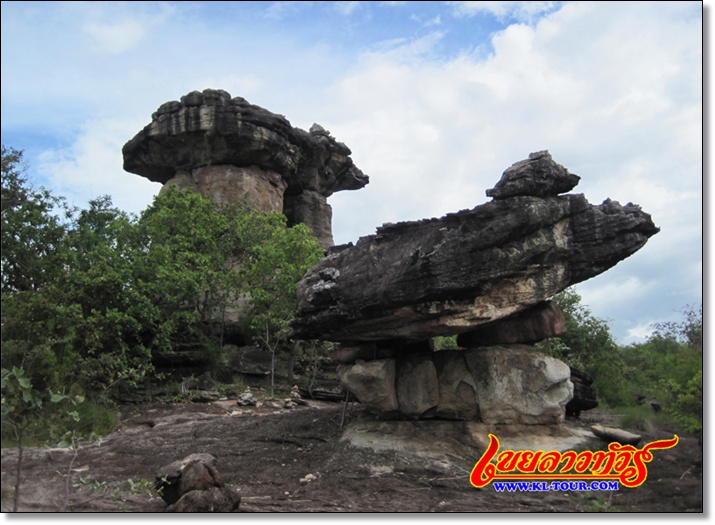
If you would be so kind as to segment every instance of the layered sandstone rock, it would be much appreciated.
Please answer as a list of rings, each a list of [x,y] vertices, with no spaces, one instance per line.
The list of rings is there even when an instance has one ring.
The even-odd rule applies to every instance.
[[[489,192],[500,197],[473,209],[450,214],[442,218],[384,225],[373,235],[361,238],[356,245],[333,252],[307,273],[298,286],[299,307],[293,327],[296,338],[318,338],[343,342],[378,341],[398,338],[420,340],[439,335],[451,335],[467,332],[533,307],[570,286],[600,274],[637,251],[659,230],[639,206],[607,200],[600,205],[591,205],[582,194],[558,195],[579,180],[553,161],[548,153],[541,152],[507,170],[505,182]]]
[[[152,121],[123,147],[124,169],[165,185],[193,188],[221,203],[249,204],[261,211],[278,211],[286,214],[291,224],[304,222],[312,228],[319,241],[325,247],[332,245],[331,209],[325,200],[336,191],[361,189],[370,179],[354,165],[349,148],[332,137],[328,131],[315,123],[308,131],[293,127],[285,117],[251,104],[241,97],[232,97],[227,91],[208,89],[201,92],[194,91],[175,101],[164,103],[152,116]],[[284,203],[284,195],[290,197]]]
[[[561,195],[575,187],[580,178],[558,164],[544,150],[508,168],[496,186],[486,192],[492,202],[440,218],[381,226],[375,235],[361,238],[356,244],[333,249],[326,258],[308,272],[298,286],[299,308],[293,326],[295,338],[320,338],[344,343],[330,355],[339,365],[340,382],[366,406],[384,418],[411,419],[441,418],[476,421],[486,424],[558,426],[564,420],[567,404],[571,412],[596,406],[594,390],[586,387],[565,363],[541,353],[529,345],[566,332],[565,317],[548,299],[570,286],[601,273],[638,251],[658,229],[637,205],[608,201],[592,206],[582,194]],[[433,352],[428,342],[439,335],[457,335],[458,350]],[[573,379],[578,381],[575,401]]]
[[[498,322],[481,326],[474,330],[460,334],[457,340],[461,347],[476,347],[500,344],[533,343],[552,337],[556,337],[566,332],[566,324],[562,312],[550,301],[546,301],[512,316],[499,320]]]

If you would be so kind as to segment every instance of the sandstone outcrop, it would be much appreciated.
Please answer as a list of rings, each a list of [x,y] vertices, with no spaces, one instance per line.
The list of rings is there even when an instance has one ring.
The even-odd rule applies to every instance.
[[[641,248],[659,230],[637,205],[608,201],[592,206],[582,194],[562,194],[574,188],[580,180],[542,150],[508,168],[494,188],[486,191],[493,201],[437,219],[382,225],[376,234],[359,239],[356,245],[337,247],[305,275],[298,286],[299,308],[292,327],[294,338],[319,338],[343,343],[333,354],[342,384],[382,419],[424,419],[437,418],[476,421],[489,425],[521,425],[560,426],[567,411],[573,415],[597,405],[588,377],[529,345],[565,333],[566,320],[549,298],[569,287],[605,271]],[[457,336],[458,350],[434,352],[431,342],[435,336]]]
[[[518,178],[509,178],[504,190],[491,192],[500,196],[482,205],[437,219],[382,225],[376,234],[359,239],[356,245],[332,253],[307,273],[298,286],[299,307],[293,327],[296,338],[318,338],[342,342],[377,341],[397,338],[419,340],[439,335],[459,334],[513,315],[536,305],[568,287],[602,273],[641,248],[659,230],[640,206],[607,200],[599,205],[591,205],[582,194],[557,195],[576,181],[544,151],[518,164]],[[558,182],[531,184],[528,173],[547,182],[549,173],[555,173]]]
[[[498,322],[481,326],[472,331],[460,334],[457,340],[458,344],[463,347],[473,347],[488,346],[500,344],[535,343],[551,337],[556,337],[566,332],[566,324],[562,312],[550,301],[546,301],[512,316],[503,319]]]
[[[315,123],[308,131],[293,127],[287,119],[221,90],[207,89],[189,93],[179,100],[162,104],[152,116],[152,121],[123,147],[124,169],[169,187],[176,186],[195,189],[221,203],[248,204],[263,212],[276,211],[285,213],[290,224],[306,223],[324,247],[332,246],[331,209],[326,199],[336,191],[361,189],[370,179],[353,164],[349,147],[333,138],[327,130]]]
[[[500,345],[470,349],[434,352],[430,354],[399,352],[397,357],[367,361],[359,360],[353,364],[339,366],[338,371],[344,386],[356,395],[362,404],[383,419],[447,419],[473,421],[481,421],[487,424],[556,425],[563,422],[566,404],[571,400],[573,393],[569,367],[560,361],[545,355],[526,345]]]

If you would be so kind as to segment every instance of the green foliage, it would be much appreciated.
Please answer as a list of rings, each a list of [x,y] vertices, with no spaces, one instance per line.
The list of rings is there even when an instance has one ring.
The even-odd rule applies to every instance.
[[[42,409],[43,401],[41,393],[34,389],[30,379],[25,375],[25,371],[20,368],[14,367],[10,370],[3,368],[1,372],[0,388],[2,392],[1,405],[1,414],[3,426],[7,424],[13,428],[20,444],[22,440],[22,432],[31,422],[33,414]]]
[[[622,406],[632,404],[633,400],[625,374],[625,362],[620,348],[614,340],[607,322],[594,316],[587,307],[581,304],[581,297],[572,289],[567,289],[554,297],[554,301],[564,315],[567,331],[562,336],[544,341],[538,345],[540,349],[576,368],[586,372],[593,377],[595,390],[600,401],[609,406]]]
[[[642,432],[652,432],[656,423],[664,424],[673,422],[671,418],[663,412],[655,412],[650,405],[635,405],[617,408],[614,412],[618,414],[618,426],[625,429],[641,431]]]
[[[63,385],[78,383],[94,398],[107,398],[139,386],[154,374],[153,361],[185,347],[202,348],[205,362],[219,364],[228,309],[239,305],[250,335],[275,357],[276,352],[288,347],[289,324],[296,304],[296,282],[322,255],[322,250],[304,225],[287,228],[285,216],[275,213],[264,215],[232,206],[218,207],[212,200],[197,193],[173,188],[160,194],[138,218],[115,208],[108,196],[92,200],[86,209],[71,210],[45,190],[33,190],[24,175],[22,152],[3,147],[2,156],[2,312],[2,368],[21,368],[36,389],[59,391]]]
[[[434,351],[451,350],[456,350],[460,348],[457,342],[457,336],[438,336],[433,338]]]
[[[683,310],[684,320],[680,322],[659,323],[646,342],[631,345],[623,349],[627,366],[627,376],[639,394],[658,401],[662,405],[665,412],[669,414],[682,429],[689,432],[697,432],[702,429],[703,409],[703,332],[702,307],[697,308],[687,307]]]
[[[300,224],[288,229],[284,215],[272,213],[266,216],[252,215],[249,218],[252,234],[259,239],[253,241],[253,250],[243,261],[241,276],[247,286],[246,291],[250,299],[250,326],[255,340],[264,348],[271,353],[272,360],[271,373],[271,397],[274,393],[276,360],[276,352],[287,345],[291,331],[290,324],[297,306],[296,288],[299,279],[324,256],[322,249],[305,225]]]
[[[670,405],[665,408],[666,412],[674,418],[679,425],[687,431],[693,433],[702,432],[703,428],[703,376],[701,369],[692,377],[684,387],[671,379],[663,380],[665,388],[669,391]]]
[[[52,280],[61,268],[58,259],[59,244],[65,233],[65,227],[60,219],[69,212],[62,199],[52,196],[49,191],[43,188],[36,189],[31,186],[25,176],[26,167],[23,157],[23,152],[3,146],[0,163],[1,171],[1,249],[0,253],[1,285],[2,293],[36,290]]]
[[[581,303],[581,297],[570,289],[553,298],[566,318],[567,331],[563,336],[539,343],[540,349],[589,374],[594,378],[594,386],[600,400],[610,407],[627,407],[634,404],[636,395],[659,401],[665,413],[657,416],[660,420],[668,416],[685,431],[696,432],[702,430],[702,388],[703,332],[702,308],[685,307],[683,321],[656,324],[654,333],[643,343],[620,347],[614,341],[606,322],[595,317]],[[644,406],[618,410],[623,412],[623,424],[646,429],[655,421],[652,408]]]

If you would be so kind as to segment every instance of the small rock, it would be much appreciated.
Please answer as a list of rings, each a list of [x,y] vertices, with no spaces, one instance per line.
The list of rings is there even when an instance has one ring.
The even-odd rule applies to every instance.
[[[290,396],[290,401],[295,405],[299,405],[304,406],[308,404],[305,400],[302,399],[298,385],[294,385],[291,391]]]
[[[623,445],[636,445],[641,441],[642,436],[625,431],[621,429],[606,427],[599,425],[593,425],[591,430],[595,436],[608,443],[617,442]]]
[[[300,483],[309,483],[317,479],[317,478],[314,474],[310,473],[305,476],[306,477],[299,479]]]
[[[237,404],[239,406],[257,406],[257,401],[251,392],[250,387],[246,387],[246,390],[238,397]]]

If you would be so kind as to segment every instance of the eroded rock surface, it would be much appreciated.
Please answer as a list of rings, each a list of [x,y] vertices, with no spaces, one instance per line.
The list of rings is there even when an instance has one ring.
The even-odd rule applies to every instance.
[[[293,127],[285,117],[252,104],[240,97],[233,97],[224,90],[207,89],[189,93],[178,100],[162,104],[152,116],[152,121],[123,147],[124,169],[165,185],[194,189],[220,203],[247,204],[263,212],[276,211],[284,213],[291,224],[304,223],[311,227],[320,243],[326,248],[333,243],[331,226],[332,210],[325,199],[337,191],[361,189],[369,182],[369,177],[354,165],[349,148],[332,137],[328,131],[316,123],[307,131]]]
[[[532,348],[524,345],[503,345],[467,350],[465,354],[467,365],[475,378],[481,419],[484,423],[493,424],[557,425],[563,422],[565,414],[565,407],[573,395],[573,386],[570,380],[570,369],[565,363],[536,351]]]
[[[212,165],[255,166],[280,174],[290,187],[312,190],[327,196],[337,191],[362,188],[369,180],[352,162],[350,148],[336,141],[322,126],[314,125],[309,132],[293,127],[285,117],[250,103],[242,97],[233,97],[224,90],[207,89],[201,92],[194,91],[177,100],[162,104],[152,116],[152,121],[123,147],[124,169],[163,184],[173,178],[179,169],[190,169]]]
[[[482,326],[474,330],[460,335],[457,340],[461,347],[471,347],[488,346],[502,344],[535,343],[551,337],[556,337],[566,332],[566,325],[564,317],[560,310],[550,301],[546,301],[513,316],[500,320],[496,323]]]
[[[387,340],[396,338],[420,340],[439,335],[452,335],[466,332],[532,307],[570,286],[600,274],[637,251],[659,230],[639,206],[607,200],[600,205],[591,205],[582,194],[552,195],[563,188],[559,183],[530,185],[520,182],[519,188],[485,204],[440,218],[384,225],[373,235],[361,238],[356,245],[332,253],[307,273],[298,286],[299,308],[293,327],[295,338],[317,338],[346,342]],[[539,167],[535,174],[554,172],[562,175],[565,169],[554,162],[548,154],[541,153],[536,160]]]
[[[573,393],[570,368],[564,363],[525,345],[500,345],[480,348],[423,353],[397,352],[397,357],[367,361],[359,360],[353,364],[338,366],[338,372],[343,386],[352,392],[363,405],[383,419],[430,419],[435,418],[474,421],[481,421],[488,424],[556,425],[563,423],[566,404],[571,400]]]

